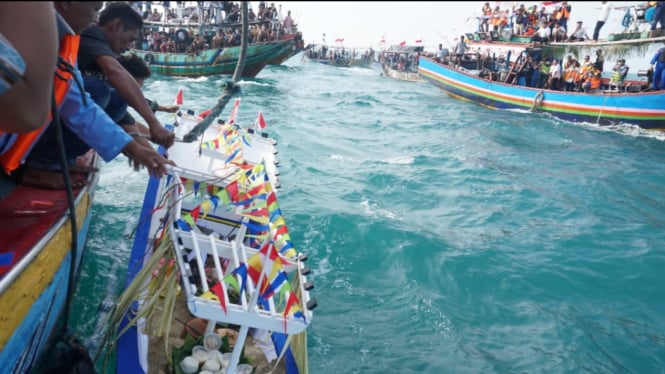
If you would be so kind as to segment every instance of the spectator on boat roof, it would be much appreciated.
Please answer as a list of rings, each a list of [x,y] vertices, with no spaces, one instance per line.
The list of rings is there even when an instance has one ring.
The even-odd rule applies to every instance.
[[[149,126],[153,142],[170,148],[174,140],[174,134],[166,129],[160,122],[148,105],[140,88],[134,79],[122,66],[117,59],[117,55],[127,50],[132,42],[136,40],[139,31],[143,25],[141,18],[126,2],[113,2],[106,6],[99,16],[98,24],[93,24],[85,29],[81,35],[81,44],[78,55],[80,68],[84,76],[84,85],[86,90],[96,102],[101,105],[113,120],[118,121],[122,119],[129,105],[137,111],[145,120]]]
[[[569,41],[581,41],[588,40],[590,39],[587,33],[582,21],[577,21],[576,27],[572,32],[569,38]]]
[[[480,23],[479,28],[479,32],[483,32],[488,33],[489,31],[489,22],[493,12],[492,13],[492,8],[491,8],[489,3],[486,2],[483,6],[481,12],[482,14]]]
[[[661,34],[663,29],[665,29],[665,1],[656,1],[656,5],[654,11],[651,22],[651,37],[658,36],[655,32],[658,24],[660,24]]]
[[[62,130],[68,162],[72,166],[71,171],[84,173],[95,170],[86,165],[76,165],[76,158],[86,153],[92,148],[107,162],[116,157],[121,151],[128,155],[137,170],[141,166],[147,166],[151,174],[161,177],[165,172],[165,165],[173,162],[166,159],[150,147],[143,147],[115,124],[113,120],[97,105],[93,102],[88,94],[82,90],[80,73],[76,66],[77,34],[94,20],[103,2],[57,1],[53,3],[59,17],[60,55],[66,62],[61,62],[58,66],[57,76],[68,78],[54,80],[56,97],[59,113],[58,119],[64,123]],[[57,126],[50,124],[27,156],[22,172],[18,174],[23,184],[55,189],[64,188],[64,181],[60,170],[58,153],[56,149],[56,138]],[[73,187],[80,187],[85,184],[85,179],[76,179],[71,182]]]
[[[53,84],[53,68],[56,63],[57,49],[56,26],[51,2],[0,2],[0,72],[0,108],[3,118],[0,128],[0,134],[4,131],[24,133],[36,130],[45,124],[51,105],[51,91]]]
[[[658,50],[649,63],[653,66],[654,71],[653,78],[653,85],[652,90],[656,91],[665,89],[665,47]]]
[[[599,15],[598,19],[597,19],[593,34],[593,40],[598,42],[599,34],[601,29],[607,21],[611,8],[611,4],[607,1],[602,1],[602,6]]]

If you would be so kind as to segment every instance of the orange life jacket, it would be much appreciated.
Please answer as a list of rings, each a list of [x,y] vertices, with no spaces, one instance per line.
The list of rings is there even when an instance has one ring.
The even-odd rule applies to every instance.
[[[44,125],[40,128],[31,132],[22,134],[14,134],[15,139],[11,145],[0,157],[0,163],[5,173],[10,174],[18,168],[25,159],[51,121],[51,115],[50,113]],[[76,66],[80,39],[79,35],[66,34],[60,41],[58,56],[72,66]],[[73,77],[71,73],[62,69],[59,65],[54,76],[54,92],[56,107],[60,107],[69,89]],[[0,137],[6,134],[0,131]]]
[[[599,89],[601,84],[601,77],[598,75],[592,75],[594,76],[590,77],[590,88],[593,89]]]

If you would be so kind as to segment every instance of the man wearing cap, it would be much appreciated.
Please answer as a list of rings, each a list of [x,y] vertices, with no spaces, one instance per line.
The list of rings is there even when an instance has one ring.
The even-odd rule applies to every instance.
[[[569,41],[581,41],[588,40],[590,39],[586,32],[586,28],[582,26],[584,25],[582,21],[577,21],[577,23],[576,27],[572,32],[569,38]]]

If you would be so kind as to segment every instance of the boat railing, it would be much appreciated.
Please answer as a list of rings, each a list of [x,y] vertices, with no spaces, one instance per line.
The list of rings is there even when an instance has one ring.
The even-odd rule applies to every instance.
[[[264,209],[260,216],[256,216],[255,206],[265,206],[267,198],[280,185],[275,171],[276,153],[273,140],[250,133],[253,150],[253,159],[231,164],[221,173],[218,166],[214,174],[177,167],[169,167],[169,176],[162,189],[166,193],[172,225],[169,230],[175,249],[176,261],[181,274],[182,289],[190,312],[195,316],[209,321],[206,332],[211,332],[218,322],[241,327],[227,372],[233,373],[239,361],[245,339],[250,328],[282,333],[290,335],[303,332],[311,322],[316,302],[309,294],[312,284],[307,279],[308,269],[304,266],[305,255],[294,250],[274,196],[269,209]],[[213,162],[229,161],[229,147],[200,147],[199,157],[210,158],[207,170],[212,170]],[[240,200],[234,200],[232,194],[226,194],[234,183]],[[226,139],[249,135],[237,133]],[[188,120],[183,120],[180,126],[186,127]],[[201,184],[215,189],[200,188]]]

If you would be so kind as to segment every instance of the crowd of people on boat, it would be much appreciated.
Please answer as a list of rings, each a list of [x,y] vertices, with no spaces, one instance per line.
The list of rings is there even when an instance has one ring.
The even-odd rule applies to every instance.
[[[330,47],[325,44],[318,46],[310,46],[304,51],[306,57],[313,60],[328,60],[333,62],[338,65],[351,65],[355,61],[359,65],[367,65],[373,62],[375,51],[371,48],[365,49],[338,47]]]
[[[647,82],[639,81],[626,81],[627,76],[630,69],[623,58],[618,59],[613,66],[606,79],[603,79],[605,60],[602,49],[596,49],[594,60],[586,54],[581,62],[572,55],[568,55],[565,60],[555,57],[543,58],[538,54],[531,54],[527,48],[514,62],[506,61],[506,57],[484,56],[479,54],[467,53],[461,57],[456,54],[451,54],[441,44],[434,60],[441,63],[471,70],[481,70],[480,76],[491,80],[537,88],[575,92],[595,93],[605,89],[620,92],[626,92],[630,90],[646,90],[657,91],[665,89],[665,46],[658,49],[649,62],[650,66],[647,70],[641,71],[637,74],[647,78]]]
[[[232,1],[214,2],[198,2],[199,6],[189,14],[186,22],[182,17],[183,9],[182,4],[177,4],[175,8],[171,8],[168,1],[163,1],[163,7],[166,13],[166,17],[155,8],[150,11],[152,2],[134,2],[133,5],[136,10],[143,13],[142,17],[146,23],[135,48],[149,51],[167,53],[197,53],[203,49],[233,47],[241,45],[240,4]],[[284,35],[289,35],[296,32],[297,28],[289,9],[285,17],[281,13],[281,5],[277,8],[273,2],[269,5],[261,0],[257,14],[250,8],[248,13],[250,21],[248,43],[260,43],[280,40]],[[202,18],[198,16],[199,13],[203,14]]]
[[[535,42],[544,44],[554,42],[594,40],[598,41],[600,31],[608,20],[611,9],[618,9],[626,12],[622,25],[627,28],[641,23],[647,25],[652,37],[663,34],[662,30],[665,23],[665,3],[661,1],[649,1],[632,9],[631,7],[614,7],[607,1],[602,1],[598,16],[593,27],[593,31],[590,35],[582,20],[578,20],[574,26],[569,27],[569,22],[573,9],[567,1],[562,1],[555,4],[554,8],[550,11],[545,5],[539,8],[535,5],[528,8],[523,4],[518,5],[514,2],[512,7],[500,7],[505,2],[498,2],[493,8],[488,1],[482,6],[481,14],[478,18],[478,32],[487,38],[488,36],[502,34],[506,31],[511,35],[530,38]]]
[[[93,165],[80,163],[83,157],[94,151],[108,162],[122,153],[126,155],[135,170],[146,168],[152,176],[161,177],[167,173],[167,165],[175,164],[154,149],[155,143],[169,148],[174,142],[174,133],[166,128],[155,115],[156,110],[177,111],[177,106],[167,108],[145,99],[140,86],[151,71],[139,57],[120,58],[143,27],[143,20],[140,14],[126,2],[108,2],[102,10],[103,2],[82,2],[56,1],[47,2],[0,3],[0,78],[0,103],[5,119],[0,127],[0,164],[3,169],[1,180],[4,185],[25,185],[54,189],[64,189],[69,181],[73,188],[84,187],[87,173],[97,171]],[[135,120],[127,111],[130,106],[142,117],[142,121]],[[59,150],[65,153],[66,162],[62,162]]]

